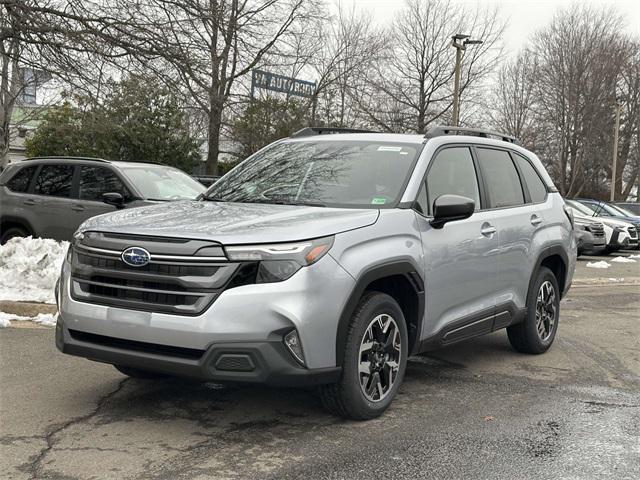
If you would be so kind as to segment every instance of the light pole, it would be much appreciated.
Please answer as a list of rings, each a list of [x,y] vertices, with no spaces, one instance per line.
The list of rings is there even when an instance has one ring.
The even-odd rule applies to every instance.
[[[479,44],[483,43],[482,40],[471,40],[469,35],[459,33],[452,36],[452,41],[451,45],[456,49],[456,61],[454,83],[453,115],[453,126],[459,126],[459,106],[460,84],[462,53],[466,49],[466,45]]]
[[[620,124],[620,114],[622,106],[620,99],[616,99],[615,114],[614,136],[613,145],[612,172],[611,182],[610,201],[613,202],[615,201],[615,192],[616,187],[617,167],[618,145],[619,128]]]

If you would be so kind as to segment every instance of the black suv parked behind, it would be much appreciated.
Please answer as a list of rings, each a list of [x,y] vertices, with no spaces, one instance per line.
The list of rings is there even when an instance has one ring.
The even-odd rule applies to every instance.
[[[134,207],[165,201],[195,198],[206,188],[182,171],[172,167],[147,163],[118,162],[92,158],[53,157],[30,159],[11,164],[0,175],[0,245],[13,237],[30,235],[69,241],[78,226],[88,218],[118,209]]]

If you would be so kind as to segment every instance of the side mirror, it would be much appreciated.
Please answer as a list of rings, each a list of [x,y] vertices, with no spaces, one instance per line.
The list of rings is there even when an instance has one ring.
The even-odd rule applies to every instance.
[[[124,207],[124,198],[122,194],[117,192],[109,192],[102,194],[102,201],[107,204],[112,205],[119,209]]]
[[[439,229],[443,227],[445,223],[452,221],[461,220],[468,218],[472,215],[475,209],[475,201],[469,198],[457,195],[444,194],[436,198],[433,204],[433,213],[434,217],[430,223],[434,228]]]

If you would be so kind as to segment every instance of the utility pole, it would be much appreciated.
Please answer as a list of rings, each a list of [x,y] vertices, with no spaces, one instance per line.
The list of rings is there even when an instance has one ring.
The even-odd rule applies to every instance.
[[[615,201],[615,195],[617,172],[618,143],[620,120],[620,115],[622,104],[620,100],[616,100],[615,120],[614,133],[613,147],[612,170],[611,182],[610,197],[610,201],[613,202]]]
[[[483,40],[471,40],[469,35],[459,33],[452,36],[452,41],[451,45],[456,49],[456,61],[454,77],[453,115],[452,122],[453,126],[459,126],[460,79],[461,73],[462,52],[466,49],[466,45],[477,44],[482,44]]]

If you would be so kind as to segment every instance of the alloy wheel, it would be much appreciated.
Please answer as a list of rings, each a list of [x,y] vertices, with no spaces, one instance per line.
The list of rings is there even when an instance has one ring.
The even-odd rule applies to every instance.
[[[401,354],[401,334],[395,319],[387,314],[382,314],[375,317],[370,323],[363,336],[359,350],[358,363],[358,373],[361,389],[365,397],[372,402],[378,402],[384,399],[391,391],[398,377]]]
[[[556,294],[553,284],[548,280],[543,282],[538,292],[536,303],[536,326],[539,337],[543,342],[548,340],[552,334],[557,317]]]

